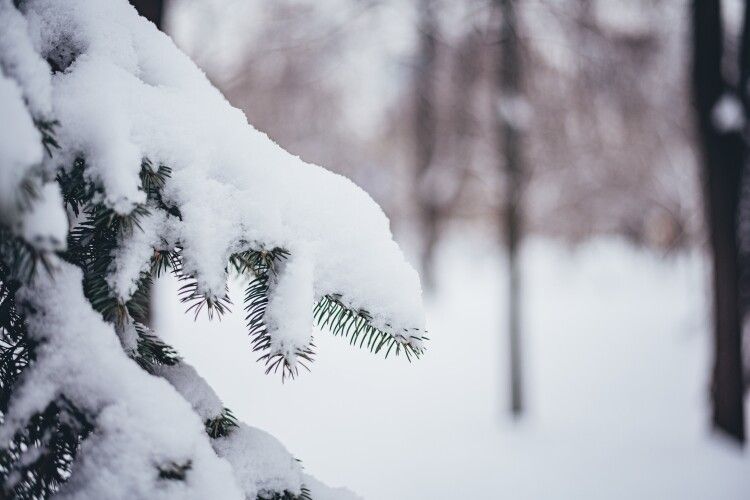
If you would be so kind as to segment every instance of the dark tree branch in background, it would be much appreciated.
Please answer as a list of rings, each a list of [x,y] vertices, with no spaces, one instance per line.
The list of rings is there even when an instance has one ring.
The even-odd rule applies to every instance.
[[[139,14],[152,22],[161,30],[163,29],[164,7],[165,0],[130,0],[130,2],[137,10]]]
[[[739,250],[737,232],[740,187],[745,158],[745,146],[740,131],[721,126],[715,107],[723,97],[734,93],[722,76],[723,34],[719,0],[693,0],[693,75],[694,97],[703,156],[703,180],[706,203],[705,207],[713,261],[714,325],[714,361],[711,389],[714,426],[741,442],[745,441],[743,398],[744,391],[741,346],[741,325],[739,283]],[[747,46],[741,49],[741,74],[747,79]],[[747,93],[744,86],[739,94]],[[743,44],[747,45],[747,39],[743,36]]]
[[[433,270],[434,250],[439,238],[439,208],[433,192],[434,180],[429,176],[435,153],[437,121],[435,99],[436,89],[437,39],[437,24],[434,0],[419,0],[419,50],[414,78],[414,125],[415,169],[419,217],[423,240],[421,254],[422,278],[427,288],[431,289],[434,283]]]
[[[501,213],[501,226],[505,232],[505,243],[507,252],[509,284],[508,291],[509,345],[511,410],[514,416],[520,415],[523,409],[521,337],[520,324],[520,269],[518,255],[522,234],[521,203],[524,173],[526,168],[523,152],[523,137],[525,124],[526,103],[523,87],[522,59],[517,12],[518,0],[495,0],[495,7],[500,17],[499,46],[497,64],[495,107],[498,156],[505,181],[505,192]]]
[[[748,162],[748,151],[747,142],[745,142],[745,154],[742,181],[739,198],[738,217],[739,260],[740,282],[740,316],[741,326],[750,316],[750,275],[750,177],[747,173],[750,166]],[[744,20],[740,43],[739,58],[739,98],[742,104],[746,121],[750,115],[750,2],[745,2]],[[744,353],[745,385],[746,389],[750,384],[750,364],[747,359],[748,352]]]

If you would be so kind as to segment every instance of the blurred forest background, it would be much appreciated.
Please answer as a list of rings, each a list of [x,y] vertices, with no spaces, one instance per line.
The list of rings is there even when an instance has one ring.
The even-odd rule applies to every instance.
[[[712,379],[713,424],[744,441],[742,362],[740,355],[738,242],[739,177],[722,178],[737,195],[711,189],[712,132],[741,142],[748,110],[744,89],[750,69],[750,48],[743,1],[619,0],[170,0],[145,3],[164,7],[161,26],[253,124],[291,152],[354,179],[383,207],[399,240],[410,248],[428,294],[438,293],[443,285],[435,268],[437,251],[445,242],[463,239],[467,229],[491,236],[503,250],[503,272],[486,278],[509,284],[507,316],[497,334],[508,339],[509,407],[517,415],[524,409],[521,251],[524,239],[549,239],[566,248],[605,238],[623,241],[666,262],[698,251],[702,261],[732,262],[713,283],[718,291],[730,281],[728,295],[714,294],[713,304],[732,303],[729,321],[715,320],[714,359],[704,376],[706,401]],[[720,214],[716,200],[734,200],[723,237],[710,216]],[[719,259],[722,241],[730,241],[729,258]],[[701,90],[709,88],[709,108],[701,108]],[[733,169],[745,160],[744,144]],[[703,299],[710,310],[711,291]]]
[[[497,146],[497,120],[510,119],[522,133],[524,163],[520,189],[525,232],[557,237],[573,243],[601,233],[621,235],[636,244],[668,252],[702,239],[689,77],[690,62],[689,9],[685,0],[533,0],[506,2],[514,6],[513,34],[518,40],[517,61],[510,62],[520,78],[516,89],[497,89],[498,47],[502,38],[502,2],[467,0],[374,0],[292,1],[172,0],[166,28],[234,104],[245,111],[251,123],[297,155],[354,178],[384,207],[396,226],[417,225],[428,247],[440,239],[446,227],[455,222],[500,225],[509,182],[505,152]],[[739,28],[742,10],[727,15]],[[424,250],[424,267],[429,270],[429,248]]]

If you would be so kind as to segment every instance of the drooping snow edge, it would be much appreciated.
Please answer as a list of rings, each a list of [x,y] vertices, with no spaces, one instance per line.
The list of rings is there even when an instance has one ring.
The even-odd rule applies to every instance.
[[[5,441],[18,434],[32,417],[64,398],[97,430],[84,440],[71,477],[59,494],[66,498],[204,498],[210,490],[228,499],[273,492],[303,493],[300,466],[274,438],[243,424],[225,425],[221,435],[207,437],[205,426],[226,416],[219,399],[192,368],[177,360],[144,371],[143,344],[148,336],[133,315],[158,255],[170,255],[174,270],[187,280],[187,298],[202,308],[221,311],[228,262],[240,255],[255,257],[284,249],[292,260],[264,270],[244,268],[267,286],[262,311],[262,345],[268,362],[282,362],[286,370],[310,354],[312,305],[318,322],[374,351],[421,353],[424,328],[419,281],[393,240],[386,217],[368,195],[346,179],[299,160],[251,127],[167,37],[139,17],[127,2],[26,0],[19,11],[9,0],[0,0],[0,111],[17,126],[0,133],[0,229],[45,263],[18,291],[28,323],[28,338],[37,343],[35,360],[15,389],[0,432]],[[93,271],[86,242],[102,237],[108,226],[118,227],[103,268]]]

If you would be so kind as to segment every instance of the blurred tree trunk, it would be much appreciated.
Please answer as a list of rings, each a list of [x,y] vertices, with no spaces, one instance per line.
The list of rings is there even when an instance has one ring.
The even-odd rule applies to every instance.
[[[151,21],[156,25],[158,29],[162,30],[163,26],[164,8],[165,0],[130,0],[130,3],[136,8],[140,15]]]
[[[508,312],[511,410],[514,416],[520,415],[523,408],[522,361],[520,319],[520,279],[519,250],[522,234],[522,218],[521,195],[526,168],[523,150],[523,132],[528,105],[524,97],[521,48],[517,12],[519,0],[493,0],[500,19],[498,59],[497,63],[495,108],[497,141],[501,169],[504,173],[505,189],[503,204],[501,210],[501,225],[504,229],[507,254],[509,306]]]
[[[707,221],[713,260],[714,344],[714,360],[711,388],[711,394],[714,426],[741,442],[745,440],[743,398],[744,394],[741,344],[741,335],[739,251],[737,231],[740,188],[745,159],[745,146],[742,136],[742,127],[727,127],[721,124],[716,107],[720,100],[736,94],[722,75],[723,33],[719,0],[693,0],[693,75],[694,97],[703,156],[703,180]],[[741,89],[742,100],[746,102],[748,63],[747,33],[742,40],[740,72],[744,80]],[[743,114],[747,117],[747,106]]]
[[[428,289],[434,285],[434,251],[438,240],[439,208],[433,192],[434,182],[430,175],[430,171],[434,156],[436,140],[436,115],[435,96],[436,92],[437,28],[434,0],[419,0],[419,49],[414,78],[414,134],[416,178],[418,213],[422,243],[420,259],[423,282]]]
[[[750,157],[747,139],[745,137],[744,165],[739,197],[738,220],[739,265],[740,275],[740,326],[745,325],[750,318]],[[739,56],[740,66],[739,82],[738,89],[745,89],[745,92],[740,92],[740,97],[744,110],[746,133],[750,124],[750,2],[745,2],[745,8],[743,30],[741,35]],[[750,343],[743,342],[744,385],[746,390],[750,387],[750,353],[745,350]],[[742,334],[746,341],[750,341],[743,329],[741,328]]]

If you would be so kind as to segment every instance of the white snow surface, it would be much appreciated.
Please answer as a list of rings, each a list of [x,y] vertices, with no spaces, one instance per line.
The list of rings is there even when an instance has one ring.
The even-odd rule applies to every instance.
[[[362,500],[362,497],[361,497],[347,488],[341,487],[330,487],[321,482],[314,477],[308,474],[303,474],[304,482],[310,491],[311,497],[315,500]]]
[[[24,105],[21,90],[14,80],[6,77],[0,72],[0,113],[3,121],[0,127],[0,221],[7,223],[13,223],[13,219],[17,218],[20,200],[18,195],[21,184],[34,166],[42,161],[43,150],[41,140],[41,135],[34,125],[32,118]]]
[[[147,374],[125,355],[112,328],[90,306],[81,289],[82,272],[75,267],[52,257],[54,273],[38,272],[33,283],[19,290],[20,301],[41,312],[27,315],[28,333],[31,338],[45,341],[38,347],[33,368],[24,374],[21,384],[14,392],[4,425],[0,430],[0,440],[5,442],[26,423],[28,416],[42,410],[59,395],[63,394],[94,419],[96,430],[84,442],[74,467],[75,472],[57,496],[63,499],[203,499],[210,498],[243,499],[228,463],[214,454],[201,421],[186,401],[164,380]],[[186,481],[159,480],[155,467],[186,463],[189,459],[192,465]]]
[[[33,38],[39,39],[42,49],[68,44],[77,57],[64,72],[53,76],[53,104],[55,117],[60,121],[61,160],[83,152],[89,165],[88,174],[105,188],[105,202],[123,214],[144,201],[144,193],[138,189],[141,158],[149,158],[155,166],[161,162],[174,170],[166,188],[167,202],[179,206],[184,220],[172,228],[159,228],[158,233],[167,234],[182,246],[186,271],[196,275],[202,290],[212,295],[222,295],[225,287],[225,268],[229,254],[255,246],[308,247],[308,259],[312,262],[315,298],[339,292],[350,306],[371,311],[376,327],[424,328],[419,278],[392,239],[387,218],[371,198],[348,179],[307,163],[281,149],[264,134],[250,126],[242,112],[230,106],[199,69],[150,23],[142,22],[128,2],[30,0],[27,4]]]
[[[260,494],[270,495],[285,491],[300,495],[303,478],[300,464],[277,439],[262,430],[253,428],[241,422],[225,436],[212,440],[211,443],[218,457],[225,459],[231,464],[234,476],[246,499],[255,499]],[[223,409],[223,404],[217,395],[204,379],[188,364],[182,361],[175,365],[156,367],[155,374],[167,380],[185,400],[189,402],[202,420],[214,419],[220,415]],[[326,500],[327,496],[319,496],[315,500]]]
[[[29,103],[29,107],[36,118],[44,119],[50,117],[51,109],[51,82],[49,68],[47,64],[39,55],[29,29],[26,18],[12,5],[11,0],[0,0],[0,67],[3,73],[11,77],[20,84],[24,99]],[[7,124],[15,123],[15,120],[6,120],[11,117],[2,116]]]
[[[311,263],[307,257],[306,252],[297,250],[283,263],[278,277],[272,277],[273,281],[269,295],[269,300],[265,319],[267,323],[271,337],[271,352],[275,354],[282,354],[287,359],[294,362],[296,349],[305,349],[310,343],[312,338],[312,327],[309,320],[309,313],[315,306],[313,283],[313,271]]]
[[[299,494],[302,477],[300,465],[274,437],[263,431],[241,423],[228,437],[219,438],[212,441],[216,453],[230,462],[240,485],[247,499],[255,499],[259,493],[268,493],[288,491],[294,494]]]
[[[155,367],[154,374],[163,378],[169,382],[185,400],[189,402],[193,408],[203,421],[216,418],[221,414],[223,407],[221,400],[202,377],[198,374],[194,368],[185,362],[181,362],[174,365],[161,365]]]
[[[141,273],[150,270],[150,260],[155,249],[162,249],[163,245],[159,231],[168,226],[170,222],[163,211],[154,210],[139,220],[140,230],[135,230],[119,245],[114,256],[114,262],[112,271],[106,278],[108,283],[117,296],[124,302],[130,299],[137,290],[137,286]]]
[[[329,335],[316,335],[318,355],[311,373],[287,383],[264,375],[262,366],[240,363],[247,340],[241,313],[225,317],[210,339],[202,334],[209,323],[185,318],[174,296],[174,282],[162,282],[157,288],[161,314],[155,323],[222,396],[237,415],[274,434],[304,460],[305,468],[329,484],[343,484],[367,499],[411,499],[506,498],[517,500],[664,500],[746,500],[750,493],[750,452],[732,446],[711,431],[708,398],[711,328],[708,262],[701,252],[663,256],[641,252],[618,240],[595,241],[572,250],[547,240],[528,241],[523,248],[523,337],[526,413],[520,421],[510,420],[508,409],[508,378],[504,258],[492,233],[456,232],[437,252],[437,293],[427,301],[430,349],[419,362],[380,358]],[[242,288],[229,287],[233,298]]]
[[[3,122],[0,132],[0,221],[39,250],[61,250],[65,248],[68,225],[67,217],[63,205],[59,187],[53,183],[42,184],[40,179],[44,171],[42,167],[43,157],[42,136],[33,123],[33,119],[24,104],[24,97],[16,81],[0,73],[0,112]],[[24,199],[23,190],[23,183],[29,183],[37,194],[30,202]],[[0,3],[0,25],[4,22],[3,15],[5,7]]]
[[[31,205],[21,219],[21,236],[39,250],[46,251],[56,251],[65,249],[68,230],[68,220],[63,205],[63,201],[59,186],[53,182],[45,184],[38,189],[35,198],[31,201]]]
[[[53,181],[58,169],[71,169],[77,157],[85,160],[84,175],[98,187],[96,199],[124,216],[146,201],[139,176],[143,159],[172,169],[164,191],[164,203],[179,208],[182,218],[168,217],[154,205],[135,230],[124,236],[106,280],[121,301],[131,298],[140,273],[146,270],[154,249],[180,248],[185,272],[195,276],[201,291],[213,296],[224,294],[228,256],[238,251],[284,247],[293,253],[274,280],[268,311],[273,350],[288,353],[310,342],[313,305],[325,294],[340,294],[346,306],[370,311],[375,326],[393,333],[424,327],[419,279],[393,240],[387,218],[369,196],[350,181],[292,156],[248,124],[242,112],[231,107],[200,70],[162,33],[141,18],[125,0],[24,0],[20,13],[9,0],[0,0],[0,109],[4,119],[0,135],[0,222],[42,252],[64,250],[69,227],[80,222],[65,210],[59,188]],[[30,338],[42,341],[35,361],[14,393],[0,436],[7,440],[35,414],[62,395],[94,421],[95,431],[84,441],[70,478],[58,496],[71,499],[254,498],[258,492],[301,491],[301,467],[280,443],[264,432],[242,424],[226,437],[210,442],[202,422],[221,414],[222,400],[193,368],[186,363],[156,369],[159,378],[146,373],[125,354],[136,349],[136,333],[130,317],[117,331],[94,311],[83,294],[80,270],[50,254],[51,275],[41,270],[18,293],[27,315]],[[55,123],[53,131],[58,144],[47,157],[35,122]],[[184,481],[159,479],[157,469],[191,463]],[[25,181],[37,188],[27,207],[20,203],[19,193]],[[320,500],[325,500],[325,487],[316,482]],[[244,345],[245,363],[254,357]],[[401,339],[422,348],[419,339]]]

